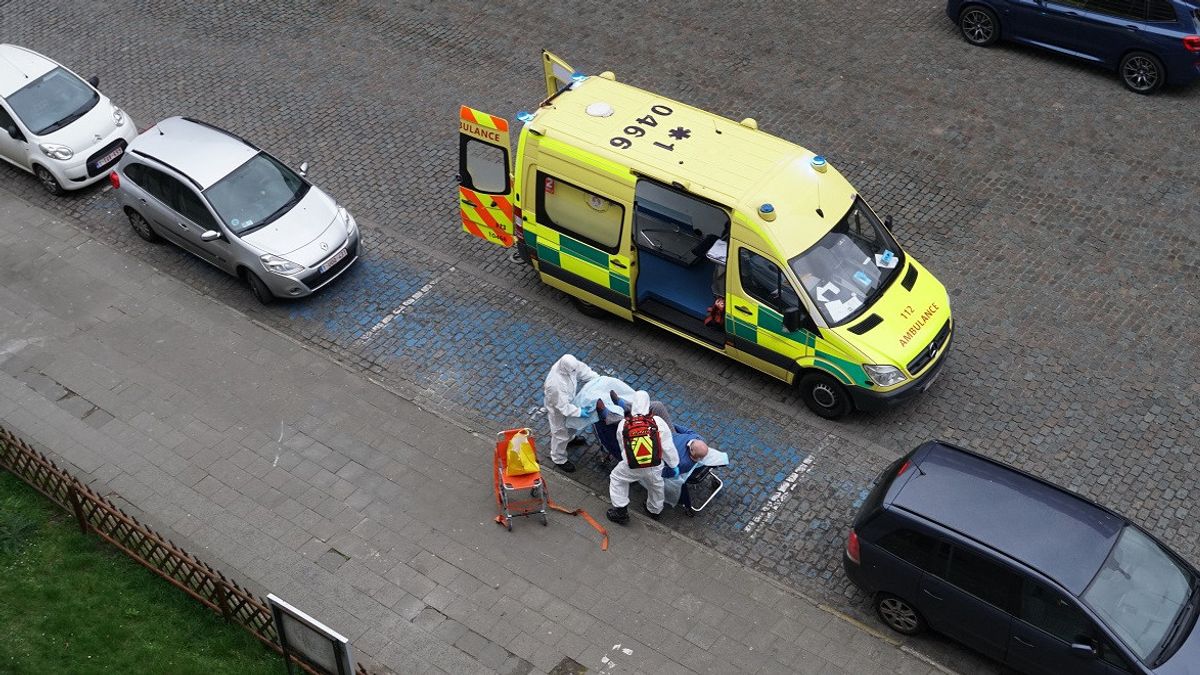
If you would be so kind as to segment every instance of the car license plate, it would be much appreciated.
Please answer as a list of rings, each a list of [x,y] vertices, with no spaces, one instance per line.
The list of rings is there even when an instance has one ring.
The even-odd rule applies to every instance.
[[[318,268],[318,273],[324,273],[330,269],[348,255],[348,250],[344,248],[332,256]]]
[[[118,146],[107,154],[95,161],[95,165],[98,167],[103,166],[111,162],[120,157],[123,153],[123,148]]]

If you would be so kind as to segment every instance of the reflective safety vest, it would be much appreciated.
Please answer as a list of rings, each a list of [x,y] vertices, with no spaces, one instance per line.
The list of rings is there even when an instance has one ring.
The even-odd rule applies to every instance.
[[[626,418],[623,431],[624,449],[624,457],[628,465],[632,469],[650,468],[660,466],[662,459],[662,450],[659,432],[655,419],[653,415],[635,415]]]

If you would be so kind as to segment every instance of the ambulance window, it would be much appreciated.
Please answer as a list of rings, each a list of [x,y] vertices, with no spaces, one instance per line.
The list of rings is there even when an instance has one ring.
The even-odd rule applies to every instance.
[[[714,242],[728,235],[729,217],[725,210],[710,203],[650,181],[642,180],[637,183],[635,198],[635,240],[638,246],[685,265],[690,265],[702,258]]]
[[[469,189],[488,194],[504,194],[508,192],[507,154],[504,149],[472,138],[463,137],[463,164],[465,171],[462,184]]]
[[[538,222],[564,233],[589,245],[615,254],[618,250],[624,213],[624,208],[621,204],[539,171],[537,175],[538,187],[536,203]]]
[[[742,288],[750,297],[782,314],[787,310],[802,307],[798,296],[784,276],[781,269],[768,259],[742,247],[739,251],[739,271]]]

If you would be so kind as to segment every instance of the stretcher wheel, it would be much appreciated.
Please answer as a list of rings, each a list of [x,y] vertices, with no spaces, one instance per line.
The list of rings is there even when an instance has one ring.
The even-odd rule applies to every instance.
[[[693,518],[695,517],[695,512],[692,507],[689,505],[685,507],[685,511],[688,517]]]
[[[548,521],[547,517],[545,513],[541,513],[541,522],[543,526],[548,526]]]
[[[511,517],[506,519],[506,527],[509,532],[513,531],[512,530],[512,519]]]

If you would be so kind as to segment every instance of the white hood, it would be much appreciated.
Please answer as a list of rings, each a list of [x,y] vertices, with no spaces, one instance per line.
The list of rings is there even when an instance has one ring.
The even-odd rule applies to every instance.
[[[647,415],[649,411],[650,398],[647,392],[639,390],[634,393],[630,401],[631,415]]]
[[[102,147],[117,128],[113,115],[113,106],[107,97],[101,95],[98,103],[86,114],[63,128],[39,137],[39,142],[60,144],[69,147],[78,158],[85,158]],[[125,125],[132,125],[127,115]]]

